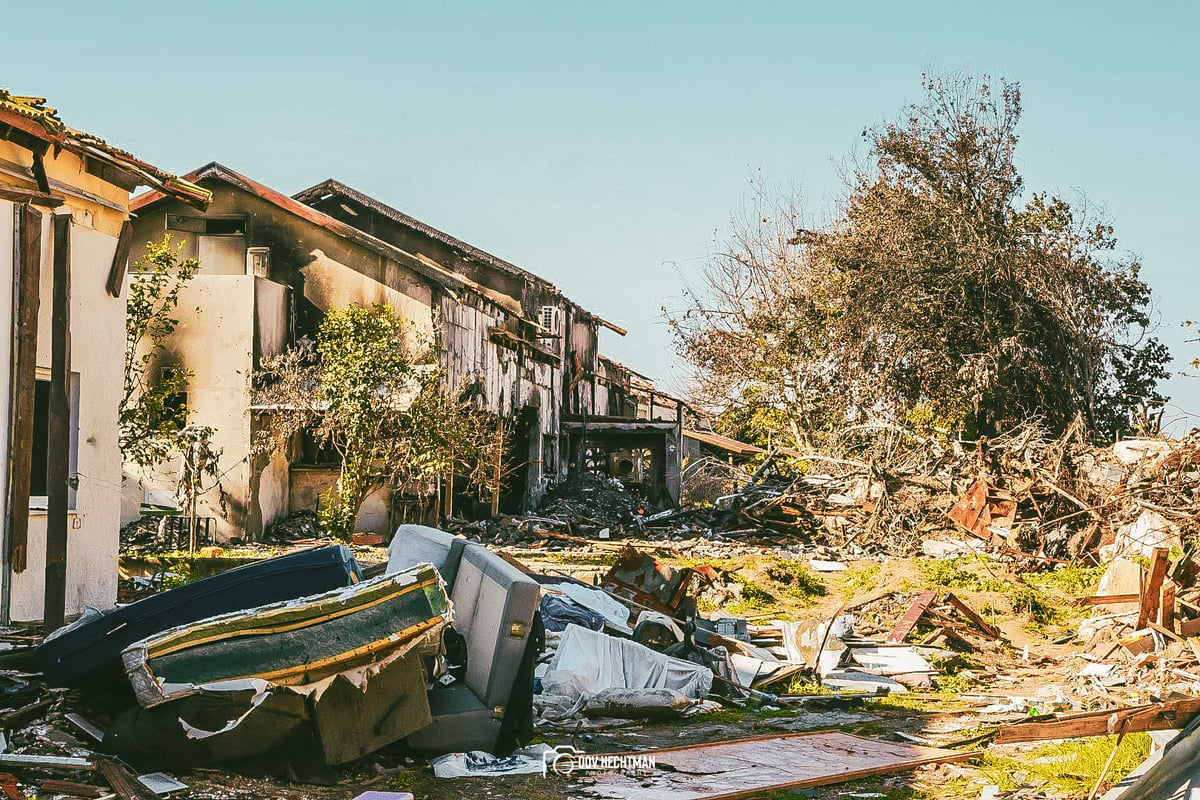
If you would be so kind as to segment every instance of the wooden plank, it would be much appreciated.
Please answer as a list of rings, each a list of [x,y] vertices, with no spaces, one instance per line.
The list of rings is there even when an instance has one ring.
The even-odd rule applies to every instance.
[[[948,593],[944,598],[944,602],[948,603],[980,630],[988,636],[998,640],[1002,638],[1001,633],[996,629],[987,623],[979,614],[972,609],[964,602],[952,593]]]
[[[43,715],[46,710],[56,702],[56,698],[51,697],[39,700],[13,710],[0,714],[0,729],[8,729],[22,726],[35,717]]]
[[[1085,606],[1104,605],[1126,603],[1135,603],[1140,602],[1141,595],[1137,593],[1130,593],[1126,594],[1097,595],[1081,598],[1075,601],[1075,605]]]
[[[1119,639],[1120,645],[1126,649],[1126,651],[1135,656],[1147,652],[1152,651],[1155,647],[1153,635],[1149,629],[1141,629]]]
[[[157,796],[137,780],[133,774],[118,763],[105,759],[97,760],[96,766],[104,776],[109,785],[119,796],[123,800],[159,800]]]
[[[1183,620],[1179,622],[1178,627],[1179,635],[1183,637],[1190,637],[1200,635],[1200,618],[1189,620]]]
[[[70,388],[71,372],[70,349],[71,345],[70,290],[71,264],[70,239],[72,218],[70,214],[56,213],[53,218],[53,276],[51,322],[51,374],[49,404],[49,446],[47,490],[48,494],[43,621],[44,630],[47,634],[62,626],[65,621],[67,549],[70,496]]]
[[[19,204],[27,204],[49,208],[54,208],[63,204],[66,200],[61,196],[38,191],[21,189],[13,186],[0,186],[0,199]]]
[[[100,798],[103,793],[98,787],[86,784],[54,779],[44,779],[40,785],[39,790],[39,795],[63,795],[71,797],[88,798]]]
[[[1157,621],[1159,616],[1160,591],[1169,563],[1169,556],[1167,548],[1154,548],[1151,564],[1146,580],[1141,589],[1141,603],[1136,628],[1140,629],[1145,628],[1150,621]]]
[[[115,298],[120,296],[131,250],[133,241],[133,227],[130,221],[126,220],[122,226],[106,283],[106,290],[109,295]]]
[[[928,590],[919,595],[906,612],[900,619],[886,641],[894,643],[903,642],[906,637],[916,625],[936,596],[936,591]]]
[[[821,786],[915,768],[924,764],[956,762],[972,758],[976,754],[859,737],[837,731],[820,731],[807,733],[761,737],[623,754],[617,756],[652,758],[656,768],[647,776],[610,773],[598,776],[592,792],[610,797],[636,797],[645,800],[689,800],[702,797],[708,800],[733,800],[756,797],[783,790]]]
[[[11,428],[9,490],[8,497],[9,519],[9,537],[8,560],[13,571],[19,573],[27,569],[28,525],[35,401],[38,318],[40,295],[41,233],[42,212],[27,205],[17,208],[17,250],[15,259],[19,266],[16,318],[16,347],[14,377],[15,384]]]
[[[1127,733],[1184,728],[1200,711],[1200,698],[1188,698],[1183,700],[1112,710],[1105,710],[1060,716],[1036,721],[1018,722],[1002,726],[996,732],[993,743],[1004,744],[1113,734],[1123,726]]]
[[[1171,581],[1165,581],[1161,587],[1159,609],[1159,623],[1164,628],[1173,632],[1175,631],[1175,605],[1176,585]]]

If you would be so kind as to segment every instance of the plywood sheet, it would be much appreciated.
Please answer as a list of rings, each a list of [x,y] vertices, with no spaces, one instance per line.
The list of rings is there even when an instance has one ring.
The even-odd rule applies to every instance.
[[[773,790],[828,785],[871,775],[902,771],[927,763],[962,761],[973,754],[865,738],[836,731],[825,731],[739,740],[637,753],[655,758],[655,770],[635,776],[611,773],[598,776],[584,791],[593,797],[639,800],[731,800],[756,796]]]

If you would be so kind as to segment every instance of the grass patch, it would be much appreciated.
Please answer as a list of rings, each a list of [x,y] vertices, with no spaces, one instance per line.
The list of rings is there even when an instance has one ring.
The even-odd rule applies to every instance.
[[[778,599],[753,581],[739,574],[734,576],[741,589],[741,600],[731,605],[739,610],[746,609],[752,611],[765,611],[778,606]]]
[[[843,572],[843,583],[840,593],[842,597],[849,600],[860,594],[866,594],[876,587],[880,568],[879,564],[865,564],[861,566],[849,568]]]
[[[785,689],[784,694],[789,695],[816,695],[831,694],[833,693],[818,680],[816,680],[798,675],[789,679]]]
[[[1025,585],[1012,590],[1010,597],[1013,613],[1019,613],[1027,615],[1032,626],[1037,629],[1056,623],[1062,618],[1063,612],[1039,590],[1029,585]]]
[[[916,564],[927,584],[940,587],[964,589],[977,591],[982,589],[982,583],[978,575],[963,568],[964,560],[959,558],[946,559],[924,558],[916,558]]]
[[[1096,566],[1092,567],[1072,565],[1064,565],[1053,571],[1027,574],[1023,578],[1026,583],[1044,589],[1054,589],[1075,597],[1089,596],[1095,593],[1105,568]]]
[[[611,566],[613,562],[613,556],[608,553],[563,551],[559,552],[548,552],[538,557],[547,562],[584,566]]]
[[[1048,787],[1071,796],[1085,796],[1092,789],[1117,740],[1117,736],[1106,736],[1043,745],[1022,756],[1020,761],[987,753],[981,753],[977,768],[986,782],[996,784],[1003,792],[1014,791],[1022,785]],[[1106,780],[1110,785],[1124,777],[1146,758],[1150,750],[1150,738],[1145,732],[1125,735]],[[970,792],[967,779],[954,779],[945,785],[945,796],[967,796],[959,792]]]

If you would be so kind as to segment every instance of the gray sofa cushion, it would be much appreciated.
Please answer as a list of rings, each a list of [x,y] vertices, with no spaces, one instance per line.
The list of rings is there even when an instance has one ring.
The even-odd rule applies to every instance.
[[[447,586],[453,586],[462,552],[467,544],[465,540],[440,530],[426,526],[411,524],[406,524],[398,527],[388,548],[388,573],[398,572],[421,563],[430,563],[438,570]]]
[[[495,718],[493,709],[484,706],[467,685],[459,684],[453,686],[435,688],[429,692],[429,704],[434,723],[408,736],[406,741],[409,746],[417,750],[429,752],[466,752],[474,750],[492,752],[495,748],[503,720]]]

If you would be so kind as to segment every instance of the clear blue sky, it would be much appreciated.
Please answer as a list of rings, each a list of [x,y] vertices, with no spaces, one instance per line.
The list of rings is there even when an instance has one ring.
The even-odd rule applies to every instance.
[[[867,128],[919,97],[922,70],[966,70],[1020,81],[1025,106],[1018,155],[1027,189],[1086,193],[1115,223],[1120,246],[1140,254],[1156,298],[1158,323],[1181,368],[1200,351],[1179,325],[1192,316],[1197,261],[1200,101],[1200,3],[1063,3],[651,3],[165,2],[7,4],[0,84],[15,93],[45,95],[70,125],[96,133],[162,167],[181,173],[215,159],[289,194],[331,176],[551,280],[577,302],[631,331],[626,339],[605,333],[604,352],[676,390],[683,382],[659,308],[679,304],[678,269],[694,275],[747,193],[751,175],[802,189],[811,202],[834,202],[841,192],[837,166]],[[1167,419],[1200,413],[1200,379],[1173,380],[1163,388],[1176,399]]]

